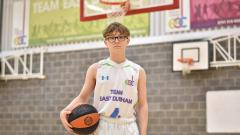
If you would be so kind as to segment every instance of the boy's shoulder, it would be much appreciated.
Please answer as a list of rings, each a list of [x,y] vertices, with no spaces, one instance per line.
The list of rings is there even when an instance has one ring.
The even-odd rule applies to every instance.
[[[98,66],[113,66],[111,63],[111,61],[110,63],[108,59],[103,59],[97,62],[98,64]]]
[[[126,64],[124,66],[125,69],[132,69],[136,72],[138,72],[142,70],[143,68],[138,64],[133,61],[129,60],[127,60]]]
[[[108,59],[101,59],[103,60],[99,60],[97,63],[101,64],[109,62],[106,60]]]
[[[130,60],[129,59],[127,64],[130,66],[137,68],[141,68],[142,67],[138,64]]]

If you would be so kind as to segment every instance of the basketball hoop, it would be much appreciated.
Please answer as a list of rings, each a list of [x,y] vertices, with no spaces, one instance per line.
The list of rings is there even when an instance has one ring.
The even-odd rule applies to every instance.
[[[107,13],[108,23],[109,24],[113,22],[121,22],[119,23],[123,22],[123,18],[126,14],[130,8],[130,0],[121,0],[117,1],[105,0],[99,0],[100,3],[111,6],[111,8],[109,12]]]
[[[191,73],[191,69],[190,68],[193,64],[193,59],[191,58],[179,58],[178,60],[181,64],[182,62],[182,73],[183,75],[190,74]]]

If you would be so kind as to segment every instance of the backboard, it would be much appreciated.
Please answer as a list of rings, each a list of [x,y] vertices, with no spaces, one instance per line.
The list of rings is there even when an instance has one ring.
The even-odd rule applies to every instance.
[[[121,6],[119,4],[115,4],[111,5],[102,3],[100,1],[102,0],[80,0],[80,21],[89,21],[107,18],[107,14],[111,12],[114,12],[114,8]],[[179,8],[179,0],[130,0],[130,8],[125,15],[131,15],[159,11],[175,9]],[[121,2],[125,0],[105,0],[103,1],[114,2],[112,3],[119,1]]]
[[[183,69],[182,63],[178,61],[180,60],[178,59],[187,58],[191,58],[192,60],[192,64],[190,68],[190,70],[208,70],[209,68],[209,54],[208,41],[187,41],[189,42],[185,42],[175,43],[173,45],[173,71],[182,71]]]

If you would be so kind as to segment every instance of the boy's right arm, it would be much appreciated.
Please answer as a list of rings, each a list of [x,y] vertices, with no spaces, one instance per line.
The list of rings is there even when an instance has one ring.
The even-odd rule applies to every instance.
[[[73,99],[71,103],[63,109],[60,113],[60,118],[62,123],[66,130],[73,133],[72,127],[67,121],[67,117],[71,112],[74,108],[81,104],[88,103],[88,101],[91,95],[92,94],[95,87],[96,81],[96,76],[98,65],[96,62],[95,64],[91,65],[88,69],[86,75],[84,84],[82,89],[80,93],[77,97]]]

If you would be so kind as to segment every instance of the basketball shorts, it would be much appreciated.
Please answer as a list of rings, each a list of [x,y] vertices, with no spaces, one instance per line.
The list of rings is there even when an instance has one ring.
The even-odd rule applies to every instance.
[[[106,120],[102,119],[101,119],[99,123],[98,127],[94,133],[91,135],[139,135],[139,132],[138,127],[136,121],[125,123],[119,123]]]

